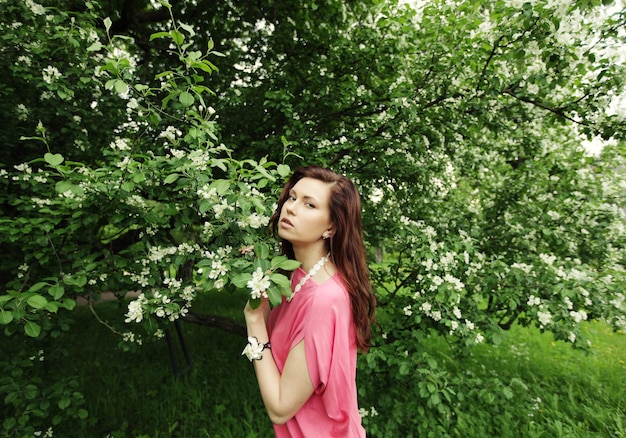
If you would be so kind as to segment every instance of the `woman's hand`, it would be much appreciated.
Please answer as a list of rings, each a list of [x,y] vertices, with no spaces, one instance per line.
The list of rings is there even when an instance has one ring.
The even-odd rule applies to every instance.
[[[269,298],[261,298],[260,305],[255,309],[251,308],[250,301],[248,301],[244,309],[244,313],[246,324],[248,327],[256,325],[261,323],[266,324],[269,316],[270,310]]]

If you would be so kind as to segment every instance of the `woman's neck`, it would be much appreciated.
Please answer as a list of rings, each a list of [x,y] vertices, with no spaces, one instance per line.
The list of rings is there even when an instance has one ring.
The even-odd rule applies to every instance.
[[[299,248],[294,247],[294,253],[295,259],[301,263],[301,267],[304,271],[308,273],[311,269],[320,259],[328,254],[328,252],[325,247],[325,245],[317,245],[313,247]]]

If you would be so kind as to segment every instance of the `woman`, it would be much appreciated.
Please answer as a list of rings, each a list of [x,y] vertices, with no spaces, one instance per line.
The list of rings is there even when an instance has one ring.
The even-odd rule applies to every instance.
[[[370,323],[374,320],[375,298],[371,291],[361,230],[360,201],[357,190],[349,179],[325,168],[309,166],[297,170],[288,181],[280,196],[277,209],[270,221],[271,228],[282,240],[282,249],[284,254],[301,262],[301,266],[292,274],[292,297],[284,299],[281,305],[271,310],[267,298],[255,310],[247,303],[244,311],[249,339],[252,344],[258,343],[265,350],[248,356],[254,365],[261,394],[277,437],[333,437],[348,438],[365,436],[358,411],[356,385],[356,350],[366,351],[370,345]]]

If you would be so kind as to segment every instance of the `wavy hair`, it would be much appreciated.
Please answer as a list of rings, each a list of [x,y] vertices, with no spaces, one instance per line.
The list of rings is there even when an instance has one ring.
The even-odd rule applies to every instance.
[[[331,221],[333,225],[334,233],[327,241],[331,261],[335,264],[347,287],[351,302],[353,320],[355,328],[357,348],[362,352],[366,352],[371,345],[371,323],[376,322],[375,317],[376,298],[372,292],[362,232],[361,211],[361,204],[358,192],[354,185],[348,178],[329,169],[317,166],[308,166],[297,169],[292,175],[284,187],[278,201],[278,206],[269,223],[274,236],[278,236],[278,224],[283,204],[287,201],[290,191],[300,179],[307,177],[331,184],[329,206]],[[292,244],[286,240],[282,240],[282,253],[291,258],[295,257]]]

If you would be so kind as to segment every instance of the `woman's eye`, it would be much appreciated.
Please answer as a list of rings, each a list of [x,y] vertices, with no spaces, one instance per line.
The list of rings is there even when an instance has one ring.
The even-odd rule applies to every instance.
[[[311,203],[306,203],[305,205],[310,208],[315,208],[315,205]]]

